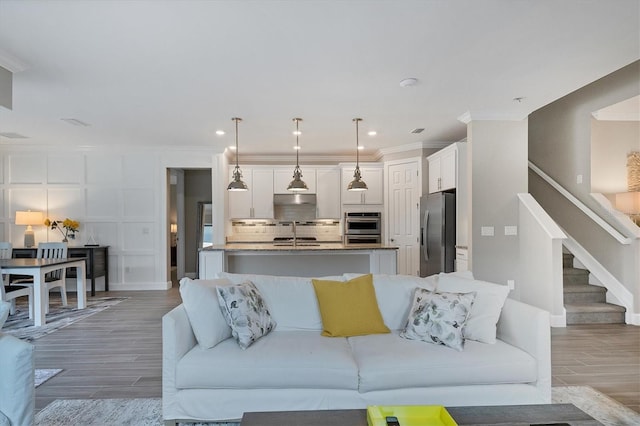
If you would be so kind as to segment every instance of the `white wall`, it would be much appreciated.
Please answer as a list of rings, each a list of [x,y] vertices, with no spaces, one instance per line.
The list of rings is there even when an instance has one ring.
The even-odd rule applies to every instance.
[[[15,226],[14,221],[16,210],[39,210],[52,219],[71,218],[81,223],[79,237],[70,244],[83,245],[91,234],[101,245],[109,245],[110,290],[165,289],[171,287],[168,271],[168,192],[167,168],[211,168],[214,158],[210,150],[196,149],[164,149],[160,151],[154,149],[121,147],[93,148],[25,146],[5,146],[0,156],[0,240],[9,240],[17,247],[23,246],[24,226]],[[60,241],[63,236],[42,226],[34,228],[37,241]]]
[[[608,214],[599,203],[591,197],[592,113],[640,94],[640,60],[629,65],[562,98],[530,114],[529,119],[529,159],[574,196],[600,216],[606,218]],[[640,265],[637,247],[640,243],[637,239],[631,245],[622,245],[578,209],[561,196],[545,182],[532,174],[529,191],[558,224],[634,295],[634,312],[640,312]],[[621,233],[626,234],[626,229],[618,229]],[[582,176],[582,183],[578,183],[578,176]]]
[[[520,277],[518,283],[510,297],[535,306],[550,312],[551,326],[566,326],[566,314],[563,303],[562,241],[567,237],[530,194],[519,194],[519,240],[520,252],[529,254],[519,258]]]
[[[627,192],[627,155],[633,151],[640,151],[640,122],[634,121],[600,121],[592,118],[591,123],[591,192],[609,194]]]
[[[468,123],[467,136],[467,166],[470,200],[468,207],[470,215],[468,238],[470,258],[470,267],[477,278],[507,285],[507,280],[515,280],[517,286],[519,250],[518,236],[505,236],[505,226],[519,226],[517,193],[527,192],[527,120],[517,121],[487,121],[473,120]],[[481,227],[494,227],[494,236],[481,236]]]

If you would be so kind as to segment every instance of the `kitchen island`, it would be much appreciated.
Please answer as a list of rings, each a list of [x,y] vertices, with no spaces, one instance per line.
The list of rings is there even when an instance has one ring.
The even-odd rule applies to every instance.
[[[301,242],[294,245],[290,243],[236,243],[210,246],[199,250],[199,279],[213,278],[219,272],[223,272],[289,276],[320,277],[348,273],[374,273],[397,274],[397,247],[378,244],[344,245],[340,243],[315,243]]]

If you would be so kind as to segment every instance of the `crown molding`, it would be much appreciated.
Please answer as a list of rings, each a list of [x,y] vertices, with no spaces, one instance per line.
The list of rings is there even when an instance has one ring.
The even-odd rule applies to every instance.
[[[17,73],[25,70],[29,67],[23,62],[16,57],[0,49],[0,67],[4,68],[13,73]]]
[[[461,115],[457,118],[461,123],[467,124],[473,121],[521,121],[527,118],[529,116],[527,114],[517,113],[474,113],[467,111]]]
[[[424,149],[440,149],[445,147],[451,144],[453,142],[437,141],[423,141],[419,142],[389,147],[380,149],[379,152],[381,154],[380,157],[392,154]]]
[[[621,112],[617,113],[604,112],[600,111],[592,112],[592,115],[596,120],[601,121],[640,121],[640,114],[632,112],[624,113]]]

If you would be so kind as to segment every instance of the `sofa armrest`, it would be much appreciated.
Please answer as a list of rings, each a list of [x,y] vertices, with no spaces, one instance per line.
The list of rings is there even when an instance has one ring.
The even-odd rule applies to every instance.
[[[549,312],[512,299],[507,299],[503,308],[500,319],[497,325],[497,338],[507,343],[524,350],[536,359],[538,370],[538,379],[536,384],[547,403],[551,402],[551,344]]]
[[[35,397],[34,374],[35,367],[34,354],[34,346],[10,335],[0,333],[0,410],[9,420],[11,425],[30,425],[34,424],[35,406]]]
[[[197,342],[183,304],[181,304],[163,316],[162,321],[162,352],[163,356],[162,371],[163,405],[163,412],[166,413],[171,411],[170,407],[176,402],[174,397],[177,392],[176,381],[176,371],[177,365],[181,358],[191,349],[195,346]]]

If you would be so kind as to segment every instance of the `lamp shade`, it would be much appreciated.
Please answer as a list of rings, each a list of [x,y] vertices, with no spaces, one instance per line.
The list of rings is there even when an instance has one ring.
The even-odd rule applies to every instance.
[[[44,225],[44,217],[42,212],[30,211],[16,211],[15,222],[16,225]]]
[[[624,213],[633,215],[640,214],[640,192],[626,192],[624,193],[619,193],[615,195],[615,201],[616,209]]]

